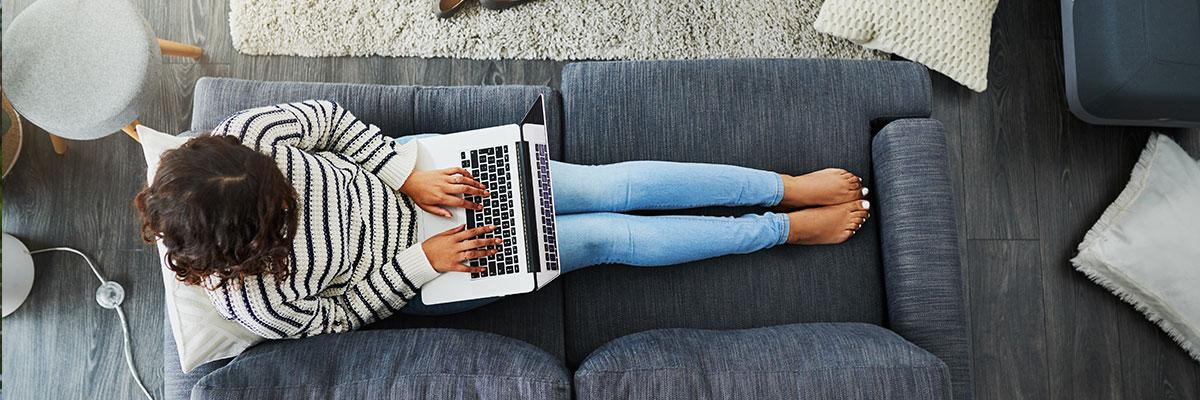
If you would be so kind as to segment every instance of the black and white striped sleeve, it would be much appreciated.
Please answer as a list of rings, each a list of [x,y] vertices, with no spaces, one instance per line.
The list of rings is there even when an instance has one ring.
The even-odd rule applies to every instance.
[[[230,282],[221,288],[207,291],[211,301],[222,315],[237,322],[252,332],[268,339],[293,339],[328,333],[346,332],[387,317],[397,312],[415,295],[420,286],[438,275],[430,266],[421,246],[414,246],[401,252],[389,264],[371,270],[362,280],[351,283],[344,294],[327,297],[317,293],[308,293],[299,298],[290,298],[291,292],[287,290],[275,290],[279,284],[270,276],[258,275],[246,277],[242,282]]]
[[[398,146],[389,138],[381,134],[379,128],[358,119],[346,109],[333,102],[320,100],[309,100],[301,102],[282,104],[243,111],[229,118],[215,130],[213,134],[225,134],[238,136],[244,144],[261,152],[270,153],[271,146],[291,146],[310,152],[328,151],[343,155],[377,176],[394,190],[398,190],[405,181],[415,165],[417,151],[415,141]]]

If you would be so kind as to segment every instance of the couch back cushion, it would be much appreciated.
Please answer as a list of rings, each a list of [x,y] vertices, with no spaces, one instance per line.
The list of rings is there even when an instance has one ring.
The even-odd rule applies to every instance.
[[[896,333],[875,325],[855,323],[815,323],[783,325],[737,330],[660,329],[631,334],[609,342],[590,355],[574,374],[576,400],[623,399],[809,399],[870,400],[951,399],[950,371],[939,358],[902,338]]]
[[[873,123],[903,117],[927,116],[931,110],[928,71],[913,63],[830,60],[695,60],[658,62],[598,62],[569,64],[563,72],[564,124],[564,161],[581,164],[600,164],[634,160],[661,160],[731,164],[798,175],[827,167],[843,167],[871,182],[870,149]],[[625,334],[657,328],[745,328],[800,322],[853,322],[884,323],[885,312],[877,227],[870,220],[853,239],[839,246],[783,246],[753,254],[722,257],[673,267],[645,268],[606,266],[589,268],[563,277],[567,360],[573,367],[598,346]],[[682,211],[729,214],[749,211],[708,209]]]
[[[328,83],[270,82],[222,78],[202,78],[197,84],[194,103],[192,131],[210,130],[232,113],[253,107],[312,99],[332,100],[345,107],[361,120],[379,126],[385,135],[393,137],[423,133],[447,133],[519,122],[539,94],[545,95],[550,143],[561,143],[561,96],[551,88],[538,86],[428,87]],[[560,358],[564,355],[561,285],[553,284],[530,296],[515,296],[469,312],[441,317],[394,316],[371,325],[366,329],[379,328],[440,327],[470,329],[499,334],[528,342]],[[554,147],[553,154],[561,154],[561,148]]]
[[[529,399],[566,400],[570,398],[570,377],[560,359],[527,343],[496,335],[467,330],[441,329],[407,329],[362,331],[318,336],[297,340],[268,342],[251,348],[226,365],[205,376],[191,390],[191,398],[196,400],[273,399],[316,400],[327,399]]]

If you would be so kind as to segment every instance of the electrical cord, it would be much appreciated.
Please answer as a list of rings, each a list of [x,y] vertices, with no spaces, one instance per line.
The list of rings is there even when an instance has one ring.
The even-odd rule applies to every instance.
[[[100,283],[96,291],[96,301],[101,307],[115,310],[120,320],[123,336],[125,360],[132,377],[147,399],[154,400],[142,381],[135,367],[131,348],[132,344],[126,316],[120,306],[124,298],[124,290],[118,283],[106,280],[99,272],[97,267],[87,255],[75,249],[68,247],[54,247],[29,252],[30,255],[57,251],[73,253],[84,259]]]

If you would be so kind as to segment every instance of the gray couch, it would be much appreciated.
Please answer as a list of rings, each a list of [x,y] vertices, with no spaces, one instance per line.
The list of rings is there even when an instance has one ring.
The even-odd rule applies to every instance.
[[[431,87],[265,82],[206,78],[197,83],[192,129],[209,129],[234,111],[250,107],[313,98],[335,100],[392,136],[431,132],[450,132],[514,122],[538,93],[549,97],[552,157],[573,163],[594,164],[643,159],[722,163],[793,173],[840,165],[864,177],[872,188],[873,218],[845,245],[811,247],[783,246],[754,254],[730,256],[671,267],[598,266],[567,275],[537,293],[508,298],[470,312],[442,317],[394,316],[359,332],[261,344],[233,360],[209,363],[188,374],[180,373],[169,328],[164,337],[167,398],[221,399],[264,398],[567,398],[590,399],[661,398],[968,399],[971,393],[968,335],[944,129],[930,116],[930,82],[925,68],[908,62],[817,60],[709,60],[653,62],[589,62],[566,66],[561,91],[535,86]],[[747,210],[705,209],[688,213],[731,214]]]

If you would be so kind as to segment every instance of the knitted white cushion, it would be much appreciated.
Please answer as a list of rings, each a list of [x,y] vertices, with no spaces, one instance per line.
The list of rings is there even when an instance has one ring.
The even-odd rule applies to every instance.
[[[236,356],[252,345],[264,340],[237,323],[221,316],[212,304],[204,289],[179,282],[165,264],[166,250],[160,241],[157,246],[165,292],[165,305],[183,373],[207,362]],[[147,165],[147,183],[153,182],[161,154],[165,151],[179,147],[189,139],[167,134],[139,125],[137,130]]]
[[[1178,145],[1165,135],[1153,134],[1135,167],[1128,185],[1087,234],[1079,247],[1079,254],[1071,260],[1075,268],[1137,308],[1178,342],[1193,358],[1200,360],[1200,287],[1200,217],[1200,163],[1194,160]]]
[[[998,0],[956,0],[952,1],[922,0],[895,1],[889,0],[825,0],[813,26],[817,31],[848,39],[866,48],[888,52],[923,64],[978,92],[985,90],[987,86],[991,22]]]

